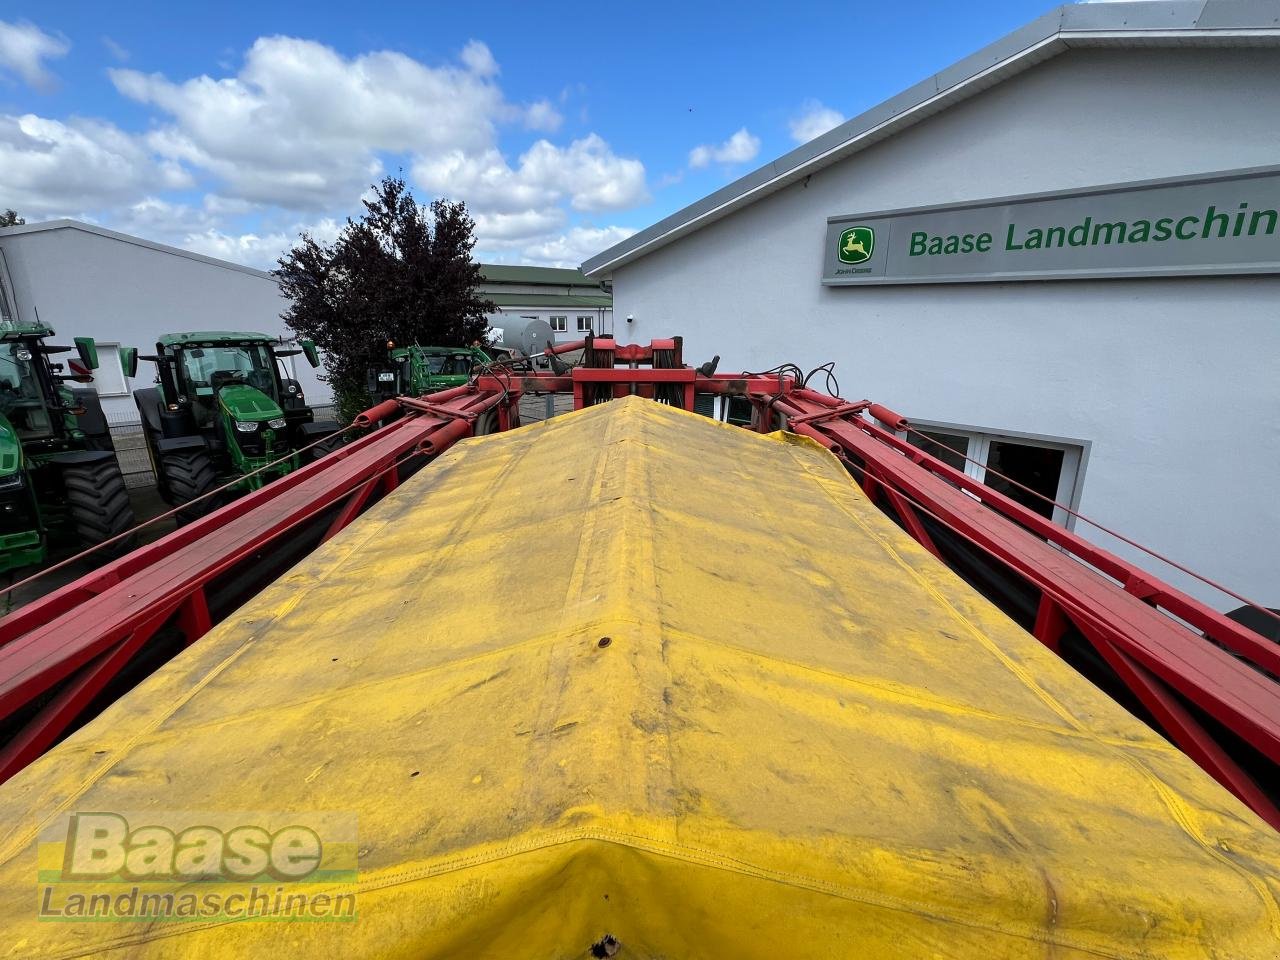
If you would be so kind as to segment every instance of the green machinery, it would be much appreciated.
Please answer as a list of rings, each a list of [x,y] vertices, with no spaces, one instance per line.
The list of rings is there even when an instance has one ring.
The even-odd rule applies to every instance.
[[[338,426],[335,422],[316,422],[298,382],[291,377],[282,360],[303,353],[313,368],[319,364],[315,346],[309,340],[287,349],[273,336],[248,332],[204,331],[160,336],[154,355],[141,357],[157,364],[157,386],[134,391],[160,493],[171,505],[183,506],[222,485],[244,478],[233,490],[253,490],[299,466],[299,449],[336,433]],[[221,504],[223,497],[209,497],[179,515],[189,521]],[[135,348],[121,349],[125,371],[134,376],[139,358]],[[308,453],[326,452],[323,444]]]
[[[134,525],[133,511],[98,397],[94,389],[70,387],[66,384],[86,379],[98,365],[96,345],[92,338],[75,338],[75,346],[57,346],[45,342],[55,331],[39,322],[0,321],[0,572],[44,561],[52,539],[90,547],[123,533]],[[80,371],[50,359],[52,355],[77,351]],[[118,554],[128,547],[128,540],[118,541],[108,553]]]
[[[421,346],[396,347],[388,344],[386,350],[386,363],[370,369],[368,388],[375,400],[384,400],[398,395],[418,396],[466,384],[476,366],[490,363],[495,359],[480,347],[455,347]]]

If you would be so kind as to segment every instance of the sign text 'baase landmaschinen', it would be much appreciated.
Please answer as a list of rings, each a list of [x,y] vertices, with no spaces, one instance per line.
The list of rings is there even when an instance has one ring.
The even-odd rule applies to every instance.
[[[828,220],[823,282],[830,285],[879,284],[1280,273],[1280,168],[1267,168],[938,206],[834,217]]]

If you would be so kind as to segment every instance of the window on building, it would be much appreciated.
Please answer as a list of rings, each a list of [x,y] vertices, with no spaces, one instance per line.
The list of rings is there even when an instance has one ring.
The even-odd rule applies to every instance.
[[[119,396],[127,396],[129,392],[128,385],[119,356],[119,343],[103,341],[96,341],[99,365],[93,372],[92,386],[101,397]]]
[[[908,433],[906,438],[909,443],[919,448],[961,472],[966,472],[966,459],[971,441],[968,436],[935,430],[918,429],[913,433]]]
[[[553,331],[558,332],[567,332],[567,316],[551,316],[548,320]]]
[[[578,315],[576,319],[577,323],[577,331],[583,333],[590,333],[593,329],[593,322],[594,318],[591,316]]]
[[[1059,505],[1072,506],[1081,484],[1084,459],[1084,445],[1065,440],[1009,435],[940,426],[914,426],[905,438],[910,443],[1053,522],[1069,526],[1072,517]]]
[[[749,399],[741,396],[718,396],[706,393],[695,393],[694,412],[720,421],[739,426],[749,427],[753,420],[753,408]]]

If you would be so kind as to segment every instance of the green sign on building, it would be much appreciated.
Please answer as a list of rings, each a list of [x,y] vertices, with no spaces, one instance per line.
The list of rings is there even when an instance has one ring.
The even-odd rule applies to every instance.
[[[823,280],[828,285],[886,284],[1280,273],[1280,166],[1076,190],[829,218]]]

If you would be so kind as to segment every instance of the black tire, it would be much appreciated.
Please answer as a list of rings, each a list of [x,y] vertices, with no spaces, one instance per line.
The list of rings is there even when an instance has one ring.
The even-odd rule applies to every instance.
[[[217,487],[217,476],[207,452],[202,450],[173,452],[162,455],[160,465],[169,502],[176,506],[188,504]],[[221,497],[214,496],[192,504],[177,515],[178,523],[188,523],[205,515],[221,505]]]
[[[88,464],[65,466],[62,473],[68,508],[72,525],[81,543],[86,546],[96,545],[131,529],[136,523],[129,495],[117,461],[112,458]],[[102,558],[114,558],[128,552],[135,544],[135,537],[128,537],[113,543],[101,551]]]

